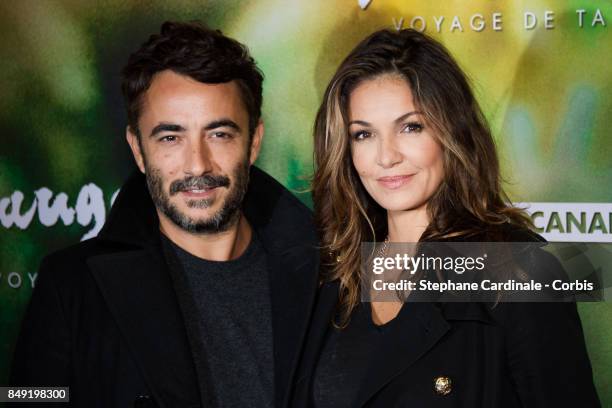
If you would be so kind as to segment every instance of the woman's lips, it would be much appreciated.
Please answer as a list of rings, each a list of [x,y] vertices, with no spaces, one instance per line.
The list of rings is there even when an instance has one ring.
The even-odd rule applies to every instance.
[[[376,180],[384,187],[388,189],[396,189],[400,188],[410,182],[415,174],[411,174],[409,175],[403,175],[393,176],[381,177]]]

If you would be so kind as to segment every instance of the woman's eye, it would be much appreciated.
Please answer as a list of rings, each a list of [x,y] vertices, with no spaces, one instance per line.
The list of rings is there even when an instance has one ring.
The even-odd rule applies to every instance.
[[[406,124],[403,129],[403,132],[408,133],[418,133],[422,131],[423,129],[423,125],[417,122],[412,122]]]
[[[352,134],[352,138],[357,141],[366,139],[370,137],[371,137],[371,133],[367,131],[357,131]]]

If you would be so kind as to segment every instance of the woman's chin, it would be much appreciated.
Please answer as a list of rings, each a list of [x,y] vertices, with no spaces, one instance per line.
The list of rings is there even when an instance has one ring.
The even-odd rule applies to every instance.
[[[425,208],[426,201],[418,201],[412,200],[402,199],[398,197],[398,199],[389,199],[389,197],[385,197],[384,199],[380,200],[375,200],[378,205],[388,212],[396,212],[411,211]]]
[[[416,210],[419,207],[413,203],[390,203],[386,202],[388,203],[379,203],[380,206],[388,212],[397,212]]]

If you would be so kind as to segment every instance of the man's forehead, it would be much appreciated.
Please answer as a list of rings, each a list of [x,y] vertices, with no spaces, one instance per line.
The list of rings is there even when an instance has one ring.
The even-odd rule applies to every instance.
[[[231,99],[240,99],[240,90],[236,81],[232,81],[221,83],[206,83],[200,82],[188,76],[179,74],[169,70],[158,73],[154,76],[149,87],[144,96],[150,101],[157,101],[158,96],[164,99],[175,97],[214,98]]]
[[[211,118],[218,117],[230,117],[236,121],[248,120],[248,113],[242,101],[239,87],[235,81],[217,84],[202,83],[190,77],[169,71],[163,71],[155,76],[148,90],[143,96],[141,108],[141,119],[167,120],[182,118],[191,120],[195,116]],[[159,118],[160,115],[173,117]]]

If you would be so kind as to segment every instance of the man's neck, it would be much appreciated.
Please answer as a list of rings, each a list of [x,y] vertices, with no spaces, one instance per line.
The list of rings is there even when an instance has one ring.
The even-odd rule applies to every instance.
[[[169,239],[184,250],[200,258],[213,261],[226,261],[235,259],[242,255],[250,243],[252,235],[252,231],[251,227],[243,214],[239,214],[237,221],[225,231],[216,233],[202,234],[188,232],[179,227],[166,217],[158,212],[161,232]]]

